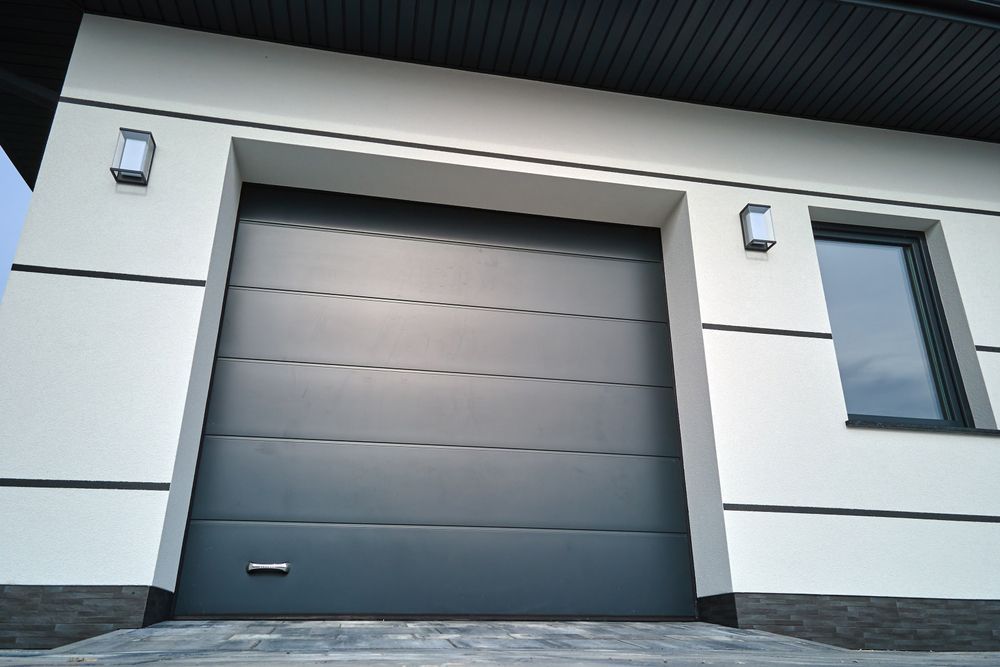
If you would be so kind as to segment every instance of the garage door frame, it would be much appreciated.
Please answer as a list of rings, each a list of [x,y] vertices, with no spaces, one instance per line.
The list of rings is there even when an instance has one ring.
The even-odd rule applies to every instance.
[[[188,522],[195,467],[202,436],[209,383],[214,362],[242,182],[248,182],[380,196],[435,203],[610,222],[622,221],[660,228],[663,241],[670,326],[680,413],[683,417],[681,437],[696,590],[701,597],[731,589],[731,580],[701,332],[690,224],[685,196],[691,184],[665,177],[634,176],[601,167],[555,165],[518,156],[464,154],[429,145],[398,146],[364,138],[320,140],[299,144],[267,131],[250,131],[232,140],[222,190],[214,242],[172,484],[153,581],[166,590],[176,589],[183,540]]]

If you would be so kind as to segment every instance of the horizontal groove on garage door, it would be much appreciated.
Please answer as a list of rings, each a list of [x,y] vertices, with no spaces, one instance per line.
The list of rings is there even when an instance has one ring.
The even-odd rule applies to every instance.
[[[267,288],[407,300],[658,321],[666,321],[666,306],[663,297],[663,271],[662,264],[544,253],[526,253],[511,249],[462,246],[432,241],[283,227],[243,222],[237,234],[235,253],[241,260],[233,263],[230,286]]]
[[[648,507],[677,506],[685,501],[680,459],[598,455],[560,452],[495,450],[478,448],[364,443],[328,443],[293,441],[257,441],[208,436],[204,444],[198,477],[201,481],[193,503],[192,518],[372,524],[436,525],[641,531],[686,532],[686,522],[680,513],[648,512]],[[268,501],[280,497],[280,504]]]
[[[407,374],[428,374],[444,376],[462,376],[532,381],[562,383],[592,384],[610,386],[662,388],[670,388],[670,386],[568,378],[536,377],[461,371],[393,367],[363,366],[325,362],[301,361],[287,361],[241,357],[230,357],[218,356],[219,360],[238,362],[291,366],[304,366],[367,370],[378,372],[385,372]]]
[[[648,320],[632,318],[566,313],[557,313],[520,308],[500,307],[419,300],[381,297],[368,295],[362,296],[341,293],[259,287],[239,286],[232,286],[227,289],[234,291],[257,292],[310,296],[394,303],[437,306],[473,310],[482,310],[486,311],[545,315],[570,319],[588,319],[661,324],[667,324],[660,320]]]
[[[212,434],[205,438],[227,438],[248,441],[257,441],[283,443],[297,443],[302,442],[335,445],[342,444],[385,445],[408,447],[465,448],[518,452],[524,451],[531,452],[544,452],[574,454],[584,454],[597,457],[666,458],[680,458],[676,456],[647,454],[588,451],[582,451],[569,449],[535,448],[522,447],[516,448],[498,446],[435,444],[408,442],[399,442],[325,439],[313,438],[294,438],[240,435],[236,436],[229,434]]]
[[[249,218],[244,216],[240,218],[240,223],[265,225],[272,227],[318,231],[334,232],[342,234],[356,234],[365,236],[417,241],[476,248],[499,249],[529,253],[539,253],[547,255],[564,255],[570,257],[611,260],[630,262],[653,263],[662,263],[658,260],[648,259],[639,259],[596,253],[570,252],[552,249],[541,249],[510,245],[470,242],[445,238],[439,238],[406,234],[389,233],[347,228],[278,222]]]
[[[308,226],[326,229],[361,231],[446,241],[656,262],[662,261],[659,228],[618,225],[440,205],[354,195],[289,189],[247,184],[243,188],[240,207],[241,220]]]
[[[690,617],[693,607],[688,539],[684,534],[517,529],[390,526],[191,521],[188,536],[188,551],[205,554],[197,568],[184,568],[179,586],[186,591],[212,590],[215,594],[178,596],[177,615],[223,615],[252,609],[258,614],[392,614],[669,616]],[[246,576],[247,558],[260,562],[289,562],[288,576]]]
[[[284,361],[301,361],[363,367],[378,367],[663,386],[671,384],[672,372],[668,351],[666,324],[600,319],[579,319],[530,313],[468,309],[445,306],[230,289],[223,325],[228,334],[220,341],[219,357]]]
[[[662,388],[415,372],[272,363],[218,359],[205,434],[364,441],[487,446],[679,456],[679,435],[672,388]]]

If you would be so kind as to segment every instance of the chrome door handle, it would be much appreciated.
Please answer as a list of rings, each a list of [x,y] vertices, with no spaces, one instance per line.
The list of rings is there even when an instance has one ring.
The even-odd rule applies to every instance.
[[[287,574],[289,571],[289,563],[265,563],[247,562],[246,571],[249,574],[258,573],[274,573]]]

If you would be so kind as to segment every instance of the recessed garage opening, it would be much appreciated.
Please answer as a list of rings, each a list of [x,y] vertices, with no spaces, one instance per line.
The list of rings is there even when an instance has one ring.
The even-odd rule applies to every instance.
[[[695,603],[659,230],[247,184],[243,197],[175,608],[177,617],[336,617],[693,618]]]

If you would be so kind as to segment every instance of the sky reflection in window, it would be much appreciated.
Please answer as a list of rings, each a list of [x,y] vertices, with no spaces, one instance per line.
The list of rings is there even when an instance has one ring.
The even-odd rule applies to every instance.
[[[849,414],[860,415],[931,419],[942,419],[943,415],[907,269],[905,249],[899,246],[817,239],[817,250],[839,367]]]

